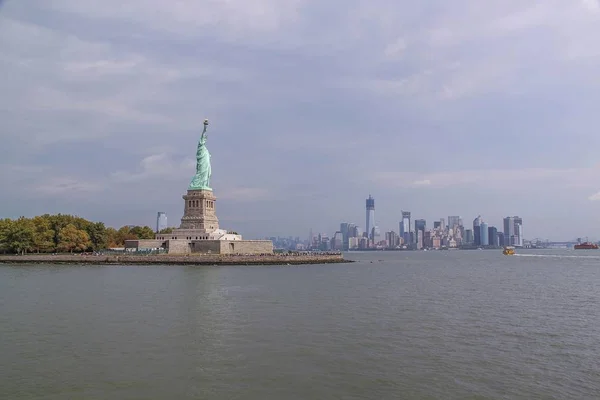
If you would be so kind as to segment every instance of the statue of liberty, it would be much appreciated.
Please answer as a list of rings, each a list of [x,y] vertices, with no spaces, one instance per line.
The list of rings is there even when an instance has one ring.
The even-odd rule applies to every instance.
[[[206,147],[208,119],[204,119],[204,128],[200,139],[198,143],[196,158],[197,162],[196,167],[196,174],[192,179],[188,189],[191,190],[212,190],[210,187],[211,167],[210,160],[210,153]]]

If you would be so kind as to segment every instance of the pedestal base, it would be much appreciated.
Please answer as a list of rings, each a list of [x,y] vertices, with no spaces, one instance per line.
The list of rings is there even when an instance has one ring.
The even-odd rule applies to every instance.
[[[200,232],[210,233],[219,229],[219,223],[216,214],[216,198],[211,190],[188,190],[186,195],[182,196],[185,202],[184,214],[181,220],[180,229],[193,230]]]

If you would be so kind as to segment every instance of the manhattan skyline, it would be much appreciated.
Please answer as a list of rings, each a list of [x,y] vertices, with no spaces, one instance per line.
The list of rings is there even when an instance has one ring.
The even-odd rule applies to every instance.
[[[165,211],[172,222],[181,219],[180,197],[194,172],[193,156],[204,118],[211,118],[211,151],[216,172],[210,181],[218,199],[219,219],[249,237],[288,235],[305,237],[309,231],[334,233],[342,220],[364,225],[364,200],[369,193],[377,200],[375,220],[382,233],[397,229],[402,209],[428,222],[460,214],[466,222],[479,215],[498,228],[506,215],[518,215],[526,221],[526,237],[562,240],[584,237],[597,238],[600,224],[600,167],[598,123],[600,53],[594,39],[600,34],[600,4],[594,0],[555,0],[533,5],[518,1],[494,0],[481,7],[477,0],[415,2],[386,0],[315,3],[302,0],[246,2],[181,1],[176,8],[168,2],[132,0],[125,10],[112,0],[92,4],[73,0],[26,2],[9,0],[0,3],[0,64],[7,78],[0,82],[4,95],[0,103],[2,119],[0,155],[1,217],[13,218],[51,213],[70,213],[118,227],[127,224],[155,226],[157,211]]]

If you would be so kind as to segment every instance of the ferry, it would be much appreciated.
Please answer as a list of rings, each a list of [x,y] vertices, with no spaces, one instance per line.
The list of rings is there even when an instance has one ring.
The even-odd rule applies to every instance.
[[[598,249],[599,247],[597,244],[589,242],[582,242],[584,243],[579,243],[575,245],[574,244],[574,249]]]
[[[503,254],[506,255],[514,255],[515,253],[515,248],[511,246],[505,246],[503,250]]]

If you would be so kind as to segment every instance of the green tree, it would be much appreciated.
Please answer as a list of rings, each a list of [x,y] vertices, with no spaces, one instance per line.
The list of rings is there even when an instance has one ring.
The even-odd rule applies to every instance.
[[[23,217],[21,217],[9,225],[6,236],[6,242],[9,249],[14,252],[23,254],[30,251],[34,248],[34,239],[35,231],[34,226],[31,220]]]
[[[146,226],[140,227],[142,226],[134,226],[130,231],[130,233],[134,235],[139,239],[154,239],[155,235],[154,231],[150,227]]]
[[[34,250],[38,252],[45,252],[52,251],[56,246],[54,240],[54,232],[51,228],[50,222],[48,219],[41,216],[35,216],[32,220],[34,230],[33,245]]]
[[[118,246],[123,246],[125,241],[128,240],[134,240],[139,239],[138,236],[131,232],[131,228],[127,227],[129,226],[125,226],[120,228],[117,232],[116,239],[116,243],[114,243]]]
[[[168,227],[163,229],[158,233],[163,234],[168,234],[172,233],[175,228],[171,227]]]
[[[8,238],[9,230],[10,230],[13,223],[13,221],[7,218],[8,219],[0,219],[0,252],[5,253],[9,251],[10,251],[10,247],[8,243]]]
[[[49,220],[50,228],[54,231],[54,236],[53,240],[54,240],[55,247],[58,247],[60,241],[59,237],[60,231],[70,223],[70,217],[62,214],[53,215],[45,214],[41,217]]]
[[[112,227],[108,227],[106,230],[107,242],[107,248],[118,247],[118,231]]]
[[[101,221],[96,223],[90,223],[87,227],[86,232],[88,233],[91,243],[91,248],[95,251],[107,248],[108,242],[107,228],[105,226]]]
[[[73,224],[69,224],[62,228],[59,233],[59,240],[58,249],[61,251],[67,251],[71,252],[76,251],[83,251],[87,249],[91,244],[91,242],[88,234],[86,231],[79,229]]]
[[[45,214],[29,219],[23,217],[16,220],[0,219],[0,252],[17,252],[22,253],[30,251],[45,252],[56,250],[67,251],[101,250],[105,248],[123,246],[125,240],[150,239],[155,238],[155,232],[149,226],[136,226],[132,228],[125,226],[117,230],[113,228],[108,228],[101,222],[92,222],[77,216],[66,214]],[[174,228],[169,228],[162,233],[170,233]]]
[[[74,226],[80,230],[87,230],[88,226],[92,224],[91,222],[79,217],[66,214],[59,214],[53,215],[45,214],[41,216],[47,219],[50,223],[50,227],[54,232],[54,242],[57,247],[60,241],[59,235],[61,230],[65,227],[70,224]]]

